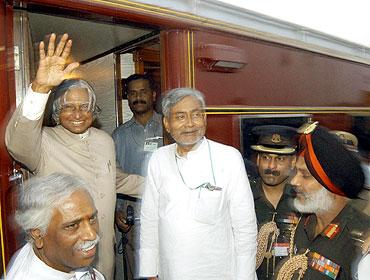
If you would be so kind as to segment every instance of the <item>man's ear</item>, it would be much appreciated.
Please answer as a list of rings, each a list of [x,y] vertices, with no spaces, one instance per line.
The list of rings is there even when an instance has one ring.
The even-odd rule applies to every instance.
[[[291,168],[294,169],[296,164],[297,158],[297,156],[295,155],[291,156],[294,157],[292,159]]]
[[[260,154],[261,153],[257,153],[256,164],[258,166],[259,166]]]
[[[153,90],[152,95],[153,102],[155,102],[157,98],[157,93],[158,92],[154,91]]]
[[[34,243],[37,249],[41,249],[43,246],[43,235],[40,229],[36,228],[38,229],[31,229],[29,232],[30,235],[34,241]]]
[[[164,115],[163,122],[164,126],[167,132],[170,133],[169,122],[167,117],[165,116]]]

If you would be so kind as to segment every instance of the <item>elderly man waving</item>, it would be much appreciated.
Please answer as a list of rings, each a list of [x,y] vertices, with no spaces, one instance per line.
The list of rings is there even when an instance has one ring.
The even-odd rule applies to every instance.
[[[72,41],[68,39],[68,35],[64,34],[55,49],[56,35],[52,33],[46,53],[43,41],[39,44],[40,61],[36,76],[23,101],[13,115],[7,127],[6,134],[6,144],[9,152],[16,160],[22,163],[37,176],[43,176],[56,172],[78,175],[89,183],[98,211],[101,228],[100,232],[101,236],[98,253],[97,266],[107,279],[113,279],[114,261],[114,214],[116,198],[116,191],[137,197],[142,191],[138,188],[143,181],[142,177],[135,175],[128,176],[116,169],[115,149],[113,139],[106,133],[101,130],[91,127],[93,120],[97,113],[96,98],[93,88],[85,81],[80,79],[63,80],[65,76],[78,67],[78,63],[67,64],[67,59],[70,53]],[[57,125],[53,127],[43,127],[42,122],[46,104],[51,94],[53,99],[53,117]]]

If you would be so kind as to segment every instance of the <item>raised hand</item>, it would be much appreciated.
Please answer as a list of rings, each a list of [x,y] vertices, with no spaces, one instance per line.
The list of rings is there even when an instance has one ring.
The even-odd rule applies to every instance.
[[[50,38],[48,46],[47,53],[45,51],[45,46],[44,42],[40,42],[39,47],[39,54],[40,58],[39,65],[37,72],[36,77],[32,84],[32,88],[35,92],[46,93],[53,88],[59,85],[64,79],[66,75],[70,73],[79,66],[79,63],[75,62],[67,64],[67,60],[70,54],[72,45],[72,40],[68,40],[68,34],[64,34],[58,44],[56,48],[55,47],[56,35],[53,33]]]

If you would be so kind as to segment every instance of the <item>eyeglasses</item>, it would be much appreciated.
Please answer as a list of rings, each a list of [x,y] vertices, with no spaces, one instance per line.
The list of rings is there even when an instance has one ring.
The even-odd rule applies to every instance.
[[[69,104],[64,104],[62,107],[61,111],[64,113],[71,114],[76,112],[77,111],[78,111],[82,113],[86,113],[92,110],[90,108],[90,103],[84,103],[79,105]]]

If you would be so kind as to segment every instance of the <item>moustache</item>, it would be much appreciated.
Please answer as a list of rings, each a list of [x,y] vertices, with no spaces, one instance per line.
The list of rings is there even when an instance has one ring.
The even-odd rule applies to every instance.
[[[186,131],[182,131],[181,134],[183,135],[186,134],[184,135],[189,134],[195,133],[199,130],[184,130]]]
[[[145,104],[146,106],[147,102],[143,100],[136,100],[131,103],[134,105],[141,104]]]
[[[275,170],[267,169],[265,169],[264,172],[264,174],[268,175],[272,174],[274,176],[280,176],[280,172]]]
[[[75,245],[74,248],[75,250],[82,251],[87,251],[91,249],[97,245],[100,240],[100,237],[97,235],[96,239],[92,240],[84,241]]]
[[[286,190],[285,190],[288,196],[293,197],[291,198],[295,198],[296,197],[298,192],[299,192],[301,191],[297,190],[297,187],[289,183],[287,183],[286,186]]]
[[[294,187],[294,192],[295,196],[299,195],[305,198],[305,199],[309,199],[310,198],[309,194],[308,194],[302,190],[295,186]]]

